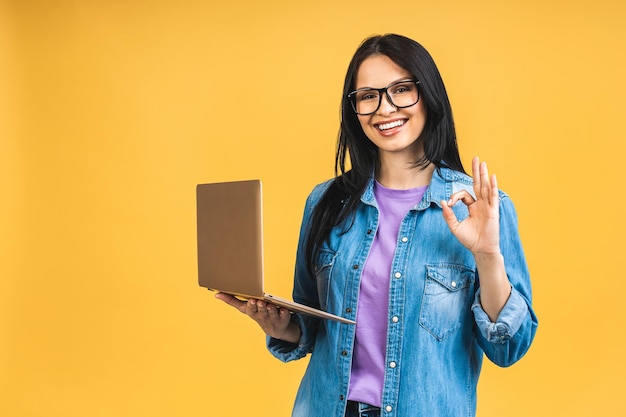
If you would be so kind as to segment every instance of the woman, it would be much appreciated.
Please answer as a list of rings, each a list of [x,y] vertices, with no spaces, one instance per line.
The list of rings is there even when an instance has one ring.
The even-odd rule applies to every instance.
[[[312,417],[351,416],[468,416],[476,414],[476,390],[483,354],[499,366],[509,366],[521,358],[531,345],[538,324],[532,308],[529,276],[517,228],[516,212],[508,196],[497,188],[496,176],[489,176],[486,164],[475,158],[472,163],[472,178],[465,174],[458,151],[452,113],[443,81],[429,53],[414,40],[394,34],[369,38],[360,45],[349,66],[344,85],[341,126],[336,157],[337,177],[317,186],[307,199],[298,247],[293,295],[295,300],[357,321],[356,326],[298,315],[259,300],[240,301],[223,293],[216,296],[256,320],[268,336],[268,350],[282,361],[296,360],[313,352],[295,401],[293,416]]]

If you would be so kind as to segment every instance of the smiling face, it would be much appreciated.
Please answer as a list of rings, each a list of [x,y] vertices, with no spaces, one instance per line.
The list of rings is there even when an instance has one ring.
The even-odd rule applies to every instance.
[[[418,160],[423,154],[423,145],[419,138],[424,128],[426,121],[426,112],[422,98],[413,106],[405,108],[397,108],[389,102],[387,97],[384,93],[378,110],[372,114],[363,116],[359,114],[358,119],[365,134],[378,148],[381,160],[386,153],[401,155],[412,161]],[[363,61],[357,72],[355,89],[374,88],[380,89],[399,81],[408,80],[414,80],[413,76],[406,70],[396,64],[388,57],[384,55],[373,55]]]

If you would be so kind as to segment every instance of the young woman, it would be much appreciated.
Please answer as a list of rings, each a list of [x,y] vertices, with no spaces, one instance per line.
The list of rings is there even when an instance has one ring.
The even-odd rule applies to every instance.
[[[538,322],[531,306],[531,284],[518,232],[516,212],[508,196],[497,188],[496,177],[488,174],[487,165],[475,158],[472,163],[472,178],[465,174],[459,155],[451,109],[441,76],[429,53],[416,41],[394,34],[367,38],[354,54],[345,79],[340,132],[336,156],[337,177],[317,186],[307,199],[298,247],[293,295],[294,300],[356,321],[356,326],[299,315],[258,300],[241,301],[221,293],[217,297],[252,317],[266,332],[269,352],[286,362],[312,354],[295,401],[293,417],[413,416],[446,417],[475,415],[477,382],[484,354],[498,366],[509,366],[521,358],[532,344]]]

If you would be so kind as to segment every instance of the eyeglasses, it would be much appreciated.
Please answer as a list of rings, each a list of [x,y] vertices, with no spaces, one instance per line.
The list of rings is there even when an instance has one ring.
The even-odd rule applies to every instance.
[[[415,105],[419,100],[419,90],[418,85],[421,81],[409,80],[400,80],[380,89],[372,88],[364,88],[351,92],[348,96],[354,110],[359,115],[369,115],[374,113],[379,109],[384,92],[389,103],[397,108],[406,108]]]

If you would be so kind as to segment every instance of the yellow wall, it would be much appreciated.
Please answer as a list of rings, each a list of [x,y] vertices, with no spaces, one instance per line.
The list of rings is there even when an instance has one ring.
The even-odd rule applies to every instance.
[[[464,164],[477,154],[487,161],[515,202],[532,275],[540,328],[533,348],[521,362],[508,370],[486,365],[480,385],[479,416],[626,416],[622,382],[626,379],[623,280],[624,223],[622,165],[626,149],[623,111],[626,94],[626,2],[605,0],[553,1],[393,1],[293,1],[5,0],[0,2],[0,416],[240,416],[260,403],[273,405],[272,411],[253,412],[258,415],[287,416],[305,363],[280,364],[265,351],[262,334],[248,320],[225,307],[196,285],[195,184],[202,182],[260,177],[265,186],[268,289],[289,296],[295,247],[303,201],[313,185],[331,176],[341,85],[350,56],[364,36],[395,31],[419,40],[432,52],[446,81],[456,117]]]

